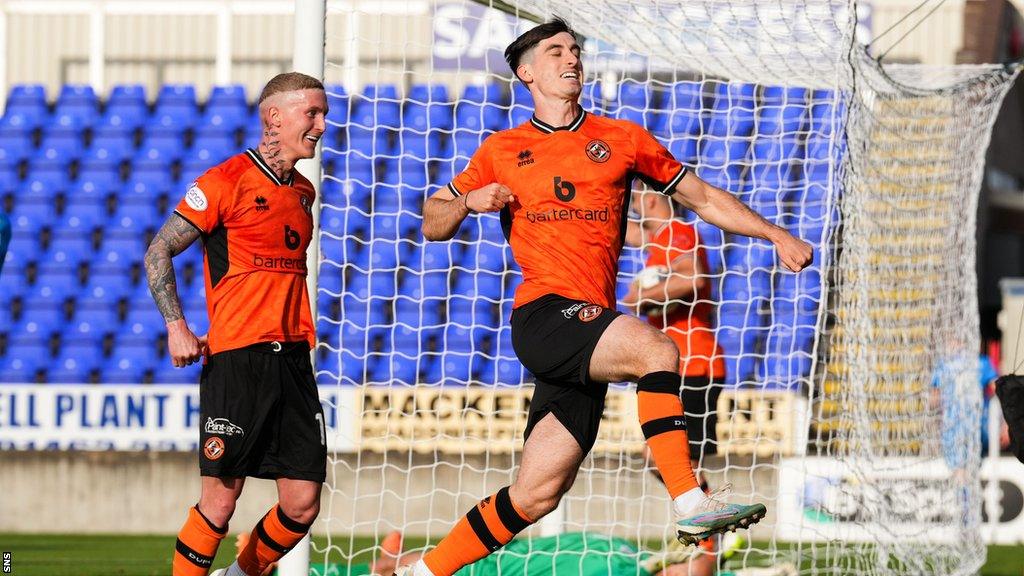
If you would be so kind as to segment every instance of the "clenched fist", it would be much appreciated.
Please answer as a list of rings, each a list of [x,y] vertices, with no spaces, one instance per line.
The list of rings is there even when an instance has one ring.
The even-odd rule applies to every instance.
[[[773,242],[780,261],[790,270],[794,272],[798,272],[812,263],[813,259],[813,252],[810,244],[783,230],[773,240]]]
[[[512,191],[505,185],[496,183],[492,183],[470,192],[465,195],[465,202],[466,206],[470,211],[479,213],[486,212],[495,212],[500,210],[509,204],[515,201]]]

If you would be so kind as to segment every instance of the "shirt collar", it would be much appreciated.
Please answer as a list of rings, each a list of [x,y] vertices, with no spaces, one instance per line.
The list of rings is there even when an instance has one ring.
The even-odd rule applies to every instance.
[[[266,163],[260,154],[254,149],[246,149],[246,152],[252,162],[270,179],[277,185],[280,186],[284,185],[291,186],[294,181],[294,167],[289,175],[288,182],[283,182],[278,178],[276,174]]]
[[[560,130],[578,131],[585,119],[586,113],[580,106],[579,109],[579,114],[575,119],[566,126],[556,127],[550,125],[538,119],[535,115],[531,117],[530,121],[535,128],[544,133],[547,134],[553,133]]]

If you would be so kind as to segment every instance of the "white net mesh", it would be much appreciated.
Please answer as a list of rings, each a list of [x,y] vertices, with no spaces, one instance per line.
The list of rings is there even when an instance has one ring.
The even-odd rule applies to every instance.
[[[969,574],[980,565],[977,423],[980,399],[970,358],[977,345],[974,269],[974,204],[991,123],[1012,75],[992,68],[880,68],[853,45],[853,9],[845,2],[769,3],[739,0],[675,3],[650,2],[520,2],[504,8],[535,16],[564,15],[584,37],[585,108],[642,124],[699,174],[815,246],[815,265],[797,276],[781,271],[768,243],[727,235],[686,213],[708,255],[717,340],[727,365],[719,425],[719,455],[702,463],[713,487],[730,480],[737,500],[769,502],[769,516],[724,566],[733,569],[791,564],[805,574]],[[330,86],[331,130],[325,140],[318,315],[318,379],[330,389],[334,453],[319,528],[330,536],[327,548],[313,552],[314,561],[339,564],[341,575],[369,557],[388,530],[404,530],[413,548],[439,539],[474,503],[513,481],[532,381],[515,358],[507,325],[514,288],[521,279],[495,215],[470,216],[452,242],[426,243],[419,232],[422,200],[459,172],[487,134],[527,121],[533,104],[500,59],[500,50],[532,23],[464,0],[360,9],[328,23],[327,53],[340,58],[326,70]],[[668,500],[644,458],[633,392],[617,386],[610,392],[600,440],[554,519],[525,533],[580,531],[619,536],[657,550],[670,538]],[[643,253],[627,248],[620,262],[620,298],[643,265]],[[963,448],[955,455],[944,450],[952,441]]]

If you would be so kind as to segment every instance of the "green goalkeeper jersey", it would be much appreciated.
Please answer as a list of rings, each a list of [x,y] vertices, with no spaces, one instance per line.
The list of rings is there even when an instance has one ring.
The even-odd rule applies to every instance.
[[[554,574],[561,576],[652,576],[640,564],[647,555],[638,551],[634,543],[624,539],[590,533],[567,533],[549,537],[514,540],[500,550],[458,571],[455,576],[497,576],[501,575],[550,576]],[[322,565],[311,565],[311,574],[322,576],[364,576],[370,574],[368,565],[351,566],[331,565],[326,568]]]

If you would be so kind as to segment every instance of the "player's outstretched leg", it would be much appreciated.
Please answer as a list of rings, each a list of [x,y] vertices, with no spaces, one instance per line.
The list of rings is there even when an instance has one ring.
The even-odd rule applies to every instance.
[[[491,554],[512,540],[514,536],[534,522],[556,508],[562,496],[571,487],[583,457],[582,450],[574,438],[552,413],[547,413],[533,429],[524,447],[522,462],[514,484],[483,500],[466,514],[434,549],[428,552],[414,566],[402,566],[394,573],[398,576],[450,576],[460,569]]]
[[[602,334],[591,360],[590,377],[597,381],[617,381],[632,380],[637,382],[638,410],[642,431],[655,463],[672,499],[677,522],[675,527],[681,543],[694,543],[711,535],[749,526],[764,516],[766,508],[763,504],[747,506],[722,502],[722,490],[706,496],[697,482],[690,461],[689,446],[681,395],[682,378],[678,372],[679,352],[674,342],[662,332],[634,317],[623,315],[615,319]]]

